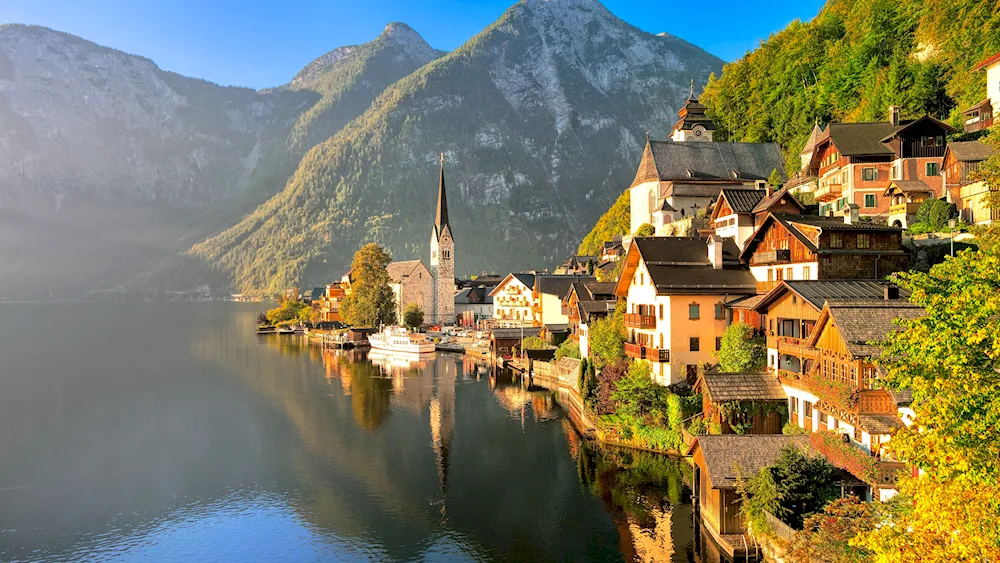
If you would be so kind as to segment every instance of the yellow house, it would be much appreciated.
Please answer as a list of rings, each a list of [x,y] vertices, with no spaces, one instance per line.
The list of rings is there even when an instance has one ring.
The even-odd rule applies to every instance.
[[[699,365],[714,362],[713,352],[719,348],[723,333],[729,323],[727,304],[739,298],[756,294],[756,281],[752,274],[739,260],[739,249],[733,240],[713,235],[707,238],[663,237],[643,237],[635,238],[626,255],[622,273],[614,290],[617,296],[626,300],[625,326],[629,337],[624,349],[627,356],[649,362],[654,381],[663,386],[685,382],[695,384]]]

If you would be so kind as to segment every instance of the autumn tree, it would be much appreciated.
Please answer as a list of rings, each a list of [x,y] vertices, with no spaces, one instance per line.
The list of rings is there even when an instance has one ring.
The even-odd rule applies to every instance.
[[[862,546],[852,545],[852,540],[859,535],[871,532],[875,527],[875,504],[864,502],[853,496],[848,496],[834,501],[827,505],[822,513],[812,515],[805,519],[803,530],[794,536],[787,549],[783,559],[789,563],[811,563],[815,562],[834,563],[854,563],[871,560],[872,552]]]
[[[655,227],[648,223],[643,223],[637,230],[635,236],[638,237],[647,237],[655,235]]]
[[[357,327],[374,327],[395,322],[395,301],[393,293],[389,285],[390,279],[387,272],[387,266],[391,261],[391,255],[376,243],[369,243],[356,252],[352,264],[352,280],[350,293],[341,303],[341,314],[349,325]]]
[[[720,370],[724,372],[736,372],[759,371],[764,369],[766,365],[766,344],[763,338],[755,335],[753,329],[745,323],[735,322],[724,330],[720,349],[713,354],[719,362]]]

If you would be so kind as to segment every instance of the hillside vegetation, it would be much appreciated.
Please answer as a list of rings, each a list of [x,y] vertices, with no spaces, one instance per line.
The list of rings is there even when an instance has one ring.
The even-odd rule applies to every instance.
[[[886,120],[888,105],[901,106],[903,118],[928,114],[945,119],[958,128],[962,124],[961,111],[985,97],[985,76],[971,70],[979,61],[1000,50],[1000,11],[995,0],[830,0],[811,22],[795,21],[739,60],[724,66],[721,76],[711,78],[701,99],[728,140],[749,142],[778,141],[787,156],[789,170],[799,169],[798,155],[815,122]]]

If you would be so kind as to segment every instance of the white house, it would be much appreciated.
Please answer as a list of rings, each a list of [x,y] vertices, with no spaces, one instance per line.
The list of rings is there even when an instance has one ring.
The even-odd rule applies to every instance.
[[[493,300],[493,317],[499,327],[508,327],[526,325],[531,327],[533,312],[535,306],[533,293],[535,281],[535,273],[511,273],[489,293]]]

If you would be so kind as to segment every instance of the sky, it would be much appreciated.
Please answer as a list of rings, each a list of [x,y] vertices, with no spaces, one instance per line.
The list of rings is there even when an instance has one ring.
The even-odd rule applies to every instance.
[[[149,58],[163,69],[221,84],[263,88],[284,84],[313,59],[339,46],[358,44],[373,40],[389,22],[401,21],[415,28],[434,48],[451,51],[500,17],[515,0],[347,0],[262,2],[251,0],[1,0],[0,23],[37,24],[73,34],[99,44]],[[705,10],[708,2],[673,0],[603,0],[604,5],[620,18],[650,33],[666,32],[686,40],[727,61],[734,60],[795,19],[811,20],[824,3],[820,0],[713,0],[710,13]]]

